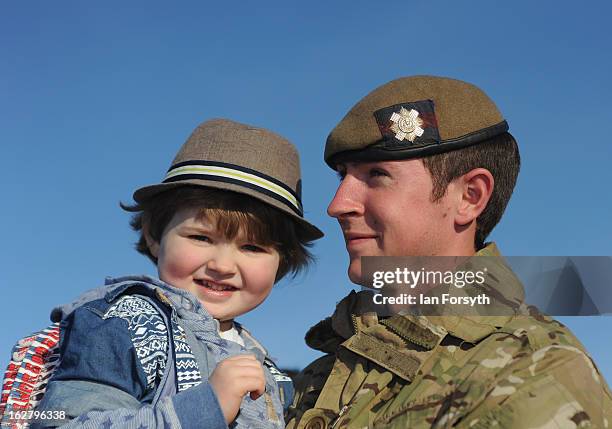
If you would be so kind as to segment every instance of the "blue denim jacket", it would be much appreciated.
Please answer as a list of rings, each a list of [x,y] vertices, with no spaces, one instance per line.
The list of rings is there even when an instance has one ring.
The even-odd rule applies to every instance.
[[[230,356],[243,353],[252,353],[264,364],[267,392],[255,401],[246,395],[237,418],[229,427],[260,428],[284,428],[284,423],[279,388],[274,376],[275,369],[268,358],[265,350],[245,329],[238,325],[238,330],[245,343],[245,347],[221,338],[218,333],[218,322],[211,317],[195,297],[187,291],[175,288],[159,280],[143,276],[133,276],[107,280],[106,286],[83,293],[74,303],[53,309],[52,321],[61,321],[60,347],[62,359],[49,384],[37,411],[65,411],[69,421],[38,421],[32,427],[115,427],[154,428],[158,427],[187,428],[227,428],[226,424],[215,394],[207,380],[218,362]],[[170,320],[178,325],[183,342],[177,349],[167,342],[163,324],[171,331]],[[158,329],[161,333],[147,336],[147,344],[138,344],[143,332]],[[194,368],[180,368],[178,374],[175,367],[179,361]],[[186,388],[177,393],[177,385]]]

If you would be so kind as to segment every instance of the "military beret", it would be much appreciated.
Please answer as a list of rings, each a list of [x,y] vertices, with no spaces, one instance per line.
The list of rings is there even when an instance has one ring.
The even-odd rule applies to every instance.
[[[508,125],[494,103],[482,90],[471,84],[455,79],[431,76],[413,76],[393,80],[372,91],[357,103],[331,132],[327,139],[324,158],[327,164],[334,169],[337,162],[350,161],[374,161],[416,158],[454,150],[484,141],[508,131]]]

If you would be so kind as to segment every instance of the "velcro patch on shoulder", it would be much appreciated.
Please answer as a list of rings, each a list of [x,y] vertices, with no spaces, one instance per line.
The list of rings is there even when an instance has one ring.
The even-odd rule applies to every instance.
[[[362,333],[358,333],[342,344],[350,350],[376,363],[404,379],[411,382],[422,362],[415,356],[402,352],[391,346],[384,343],[369,335]]]
[[[429,350],[433,349],[441,340],[442,336],[437,335],[429,329],[422,327],[400,315],[398,315],[387,319],[382,320],[381,323],[405,340],[410,341]]]

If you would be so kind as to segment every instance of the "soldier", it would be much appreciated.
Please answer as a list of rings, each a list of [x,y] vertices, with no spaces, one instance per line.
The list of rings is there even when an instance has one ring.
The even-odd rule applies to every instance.
[[[513,314],[494,317],[462,316],[415,316],[402,313],[387,317],[365,310],[364,294],[352,292],[339,303],[333,315],[311,328],[305,337],[308,345],[327,354],[304,369],[296,379],[296,397],[287,415],[288,429],[364,428],[559,428],[608,427],[612,422],[612,397],[606,382],[578,340],[561,323],[533,311],[530,316]],[[329,135],[325,150],[325,162],[340,174],[341,182],[327,212],[340,223],[349,256],[348,276],[355,284],[361,281],[361,256],[478,255],[500,255],[494,243],[484,243],[487,236],[500,219],[512,193],[520,165],[517,143],[508,132],[508,125],[492,101],[478,87],[456,80],[423,75],[395,80],[379,87],[356,104]],[[503,297],[522,296],[522,284],[510,273],[488,281]]]

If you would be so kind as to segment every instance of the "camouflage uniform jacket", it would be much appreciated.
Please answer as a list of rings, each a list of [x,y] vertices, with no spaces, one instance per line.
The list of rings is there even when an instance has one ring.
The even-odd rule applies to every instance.
[[[296,379],[296,396],[286,418],[289,429],[366,428],[535,428],[607,428],[612,426],[612,397],[608,386],[582,345],[561,323],[541,314],[502,316],[447,316],[443,317],[402,315],[379,319],[375,313],[360,312],[362,293],[352,292],[339,303],[333,316],[320,322],[307,333],[306,342],[310,347],[328,353],[304,369]],[[495,275],[491,285],[506,297],[523,297],[523,287],[510,270]],[[499,255],[493,243],[480,251],[478,255]]]

